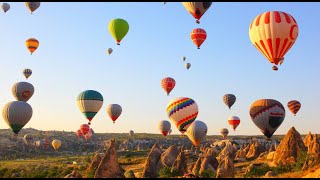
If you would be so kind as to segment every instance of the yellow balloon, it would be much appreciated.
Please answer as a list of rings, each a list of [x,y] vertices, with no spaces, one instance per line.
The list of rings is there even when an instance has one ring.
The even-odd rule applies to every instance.
[[[59,149],[61,145],[61,141],[57,139],[56,139],[52,141],[52,145],[55,150]]]

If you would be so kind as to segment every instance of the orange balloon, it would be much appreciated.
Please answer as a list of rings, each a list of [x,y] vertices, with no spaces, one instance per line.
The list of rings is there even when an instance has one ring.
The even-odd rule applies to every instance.
[[[191,32],[190,36],[192,40],[197,47],[199,50],[200,48],[200,47],[202,44],[206,39],[207,35],[205,30],[200,28],[196,28]]]
[[[161,85],[163,89],[164,89],[167,94],[168,96],[169,94],[173,89],[174,88],[176,83],[174,79],[170,77],[165,77],[167,78],[163,78],[161,82]]]

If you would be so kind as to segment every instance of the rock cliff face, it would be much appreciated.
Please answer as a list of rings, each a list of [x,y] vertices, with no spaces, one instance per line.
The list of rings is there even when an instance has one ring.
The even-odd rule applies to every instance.
[[[307,147],[305,146],[300,134],[293,126],[288,132],[279,145],[276,150],[273,159],[273,165],[284,164],[289,164],[293,162],[296,162],[297,158],[299,158],[302,154],[303,151],[307,151]]]
[[[102,159],[95,173],[94,179],[95,178],[125,178],[123,170],[121,169],[118,162],[116,144],[115,145],[115,140],[114,138],[111,142],[110,146],[107,151],[105,155]]]
[[[183,175],[188,173],[187,160],[187,158],[183,150],[183,148],[181,148],[180,152],[177,158],[174,162],[171,170],[173,173],[173,171],[177,171],[179,176],[183,176]]]
[[[161,162],[163,166],[167,167],[171,167],[178,156],[180,152],[176,145],[173,145],[169,147],[166,151],[161,154]]]
[[[160,163],[160,159],[162,152],[161,148],[159,147],[158,143],[155,143],[150,151],[150,152],[147,158],[142,175],[142,178],[156,178],[158,175],[158,170],[159,172],[158,165],[159,161]]]

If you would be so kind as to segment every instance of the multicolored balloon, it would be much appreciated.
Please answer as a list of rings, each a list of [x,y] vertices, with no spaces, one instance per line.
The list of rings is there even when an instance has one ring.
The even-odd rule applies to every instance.
[[[49,147],[50,141],[48,138],[47,138],[43,139],[44,144],[43,142],[43,148],[46,149]]]
[[[167,136],[171,128],[171,123],[169,121],[165,120],[161,120],[158,124],[158,127],[163,136]]]
[[[98,92],[94,90],[87,90],[80,93],[77,98],[77,103],[78,107],[83,114],[89,121],[88,125],[89,124],[90,125],[92,120],[99,111],[101,108],[103,104],[103,96]]]
[[[129,24],[125,20],[118,18],[110,21],[108,27],[110,33],[116,41],[118,46],[119,45],[120,45],[121,40],[125,37],[129,30]]]
[[[169,94],[174,88],[176,83],[174,79],[170,77],[166,77],[161,80],[161,85],[163,89],[164,89],[168,96]]]
[[[226,94],[223,96],[223,100],[224,102],[229,108],[230,109],[235,102],[236,100],[236,96],[232,94]]]
[[[240,123],[240,118],[236,116],[232,116],[228,118],[228,122],[230,126],[231,124],[231,126],[234,130],[234,132]]]
[[[108,115],[112,120],[114,124],[115,122],[121,114],[122,112],[122,107],[118,104],[109,104],[106,109]]]
[[[11,91],[12,89],[12,93],[16,100],[21,101],[27,102],[32,96],[34,93],[34,89],[33,85],[27,82],[18,82],[13,85]]]
[[[190,63],[186,63],[185,66],[186,69],[188,70],[191,66],[191,64]]]
[[[283,63],[285,55],[294,44],[298,36],[298,25],[293,17],[289,14],[284,12],[278,11],[268,11],[257,16],[252,22],[249,28],[249,36],[251,41],[256,48],[272,63],[276,65]]]
[[[198,23],[199,25],[200,21],[199,20],[210,7],[212,4],[212,2],[182,2],[183,5],[190,14],[196,19],[196,23]]]
[[[40,7],[40,2],[25,2],[25,4],[29,10],[32,15],[33,13],[37,8],[38,10],[39,5]]]
[[[192,143],[196,146],[197,146],[202,142],[205,137],[207,133],[207,129],[208,129],[205,123],[201,121],[197,120],[192,123],[191,124],[186,131],[188,137]]]
[[[166,109],[167,113],[168,116],[172,123],[174,123],[179,131],[183,134],[194,120],[197,118],[198,112],[198,106],[196,102],[193,99],[185,97],[179,97],[171,100],[168,104]]]
[[[295,117],[298,111],[299,111],[301,107],[301,103],[299,101],[295,100],[290,100],[292,101],[289,101],[287,105],[289,109],[294,115]]]
[[[23,72],[23,74],[26,78],[27,80],[32,74],[32,70],[30,69],[24,69]]]
[[[256,101],[251,105],[249,113],[253,122],[269,140],[284,120],[285,116],[285,109],[284,107],[279,101],[271,99],[261,99]]]
[[[225,139],[227,136],[229,132],[227,128],[222,128],[220,132],[223,138]]]
[[[205,30],[200,28],[195,28],[191,33],[190,35],[191,39],[197,47],[199,50],[200,48],[200,47],[206,39],[207,38],[207,34]]]
[[[10,4],[6,3],[2,3],[1,7],[4,12],[6,13],[10,8]]]
[[[25,44],[28,50],[30,51],[31,55],[32,55],[35,50],[39,47],[39,42],[38,40],[34,38],[29,38],[31,39],[26,40]]]
[[[2,114],[3,118],[7,125],[11,128],[13,132],[17,135],[22,128],[29,122],[32,116],[33,110],[32,112],[32,108],[28,103],[21,101],[11,101],[13,102],[9,102],[3,107]]]
[[[80,129],[82,133],[84,136],[89,132],[90,128],[91,127],[87,124],[82,124],[80,127]]]
[[[57,139],[54,139],[52,142],[52,146],[55,150],[59,149],[61,145],[61,141]]]

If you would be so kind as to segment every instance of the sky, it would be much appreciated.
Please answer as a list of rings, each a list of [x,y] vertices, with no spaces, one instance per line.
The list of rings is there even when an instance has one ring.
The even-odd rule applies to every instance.
[[[164,6],[162,2],[85,2],[78,3],[64,2],[42,2],[40,7],[31,15],[23,2],[10,2],[11,8],[7,13],[0,13],[1,30],[0,67],[0,109],[8,102],[15,100],[11,93],[12,86],[17,82],[26,81],[22,73],[23,68],[31,68],[33,73],[28,80],[35,88],[34,94],[28,102],[33,107],[33,116],[26,126],[43,130],[54,130],[75,131],[83,124],[88,122],[77,107],[76,99],[80,92],[91,89],[100,92],[104,99],[103,106],[92,121],[91,127],[97,133],[126,133],[133,129],[137,133],[159,133],[158,124],[159,120],[169,120],[165,109],[170,100],[177,97],[189,97],[197,102],[199,109],[197,120],[205,122],[208,127],[208,135],[219,135],[221,128],[228,128],[231,135],[263,135],[250,119],[249,108],[254,101],[264,98],[276,99],[286,107],[286,118],[275,134],[284,134],[293,126],[302,134],[309,132],[320,134],[317,120],[320,95],[319,71],[320,63],[318,57],[320,36],[318,36],[320,25],[320,3],[262,2],[253,3],[215,2],[197,24],[180,2],[167,2]],[[276,72],[271,69],[272,65],[252,44],[249,37],[249,27],[252,21],[258,14],[273,10],[284,11],[293,16],[299,25],[299,35],[294,45],[285,56],[285,61]],[[115,18],[125,19],[129,24],[129,31],[118,46],[108,31],[108,23]],[[190,32],[195,28],[203,28],[207,33],[207,39],[198,50],[190,38]],[[114,125],[106,112],[106,106],[113,103],[122,105],[123,112]],[[168,97],[160,84],[161,79],[168,76],[176,79],[176,85]],[[40,43],[39,47],[31,56],[25,45],[25,41],[32,37],[38,39]],[[300,100],[302,107],[295,117],[287,107],[287,102],[293,99]],[[236,94],[237,99],[230,111],[221,98],[228,93]],[[227,120],[232,115],[237,116],[242,120],[236,131],[231,130]],[[182,60],[183,55],[187,58],[186,62],[191,63],[191,68],[187,71]],[[1,115],[0,129],[8,128]],[[180,134],[176,127],[171,122],[173,134]],[[107,48],[114,48],[111,55],[106,54]]]

